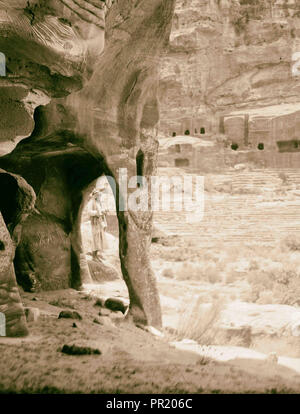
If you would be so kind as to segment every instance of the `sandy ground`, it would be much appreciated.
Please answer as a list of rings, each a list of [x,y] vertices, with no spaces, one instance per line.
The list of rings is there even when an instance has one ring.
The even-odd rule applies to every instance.
[[[69,290],[56,292],[44,292],[37,295],[24,293],[23,298],[25,305],[40,308],[41,314],[37,322],[30,324],[30,337],[23,339],[0,338],[0,392],[39,393],[188,393],[271,392],[298,393],[300,389],[300,376],[288,368],[268,361],[247,358],[230,360],[225,362],[217,361],[198,354],[192,350],[178,350],[166,342],[166,338],[157,338],[146,332],[133,326],[114,314],[106,317],[103,326],[92,322],[101,308],[94,306],[95,300],[85,293]],[[61,349],[64,344],[74,344],[95,347],[101,350],[102,355],[82,356],[69,356],[61,353]],[[74,308],[83,316],[82,322],[69,319],[58,319],[59,310]],[[63,305],[54,307],[49,302]],[[74,321],[78,327],[73,327]]]

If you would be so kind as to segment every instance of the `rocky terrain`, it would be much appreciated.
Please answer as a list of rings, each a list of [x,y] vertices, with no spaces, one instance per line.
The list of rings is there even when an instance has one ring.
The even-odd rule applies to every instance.
[[[26,291],[59,289],[68,287],[79,288],[81,283],[80,255],[82,251],[80,224],[89,186],[96,178],[104,174],[116,177],[119,168],[128,168],[128,174],[134,175],[139,167],[147,178],[155,169],[156,161],[158,112],[157,95],[157,60],[167,44],[175,1],[142,1],[128,0],[123,2],[84,0],[16,0],[8,4],[0,2],[0,29],[1,33],[0,48],[6,59],[6,76],[1,77],[1,112],[6,115],[1,118],[1,185],[6,197],[1,199],[1,230],[0,311],[7,315],[8,335],[17,336],[28,332],[18,295],[13,267],[13,260],[18,282]],[[120,226],[120,257],[123,275],[130,293],[130,317],[137,323],[161,327],[161,316],[158,294],[148,255],[151,238],[151,214],[140,214],[133,211],[118,211]],[[142,161],[138,167],[137,154],[142,154]]]

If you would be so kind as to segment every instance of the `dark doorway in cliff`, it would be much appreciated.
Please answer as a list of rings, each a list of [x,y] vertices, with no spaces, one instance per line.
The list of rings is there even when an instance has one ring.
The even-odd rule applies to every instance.
[[[19,188],[16,179],[12,176],[8,174],[2,173],[0,176],[0,186],[2,195],[0,199],[0,210],[2,214],[3,218],[8,229],[11,233],[14,225],[16,221],[18,213],[18,198]]]
[[[172,135],[172,137],[176,137],[177,133],[176,135],[176,132],[173,132]]]
[[[259,143],[257,147],[259,151],[260,150],[264,150],[264,143]]]
[[[299,152],[300,150],[300,140],[294,139],[293,140],[283,141],[277,141],[277,145],[279,152]]]
[[[233,143],[231,146],[231,149],[235,151],[238,150],[239,147],[237,143]]]
[[[184,134],[187,136],[191,135],[190,134],[190,131],[188,130],[186,130]]]
[[[178,158],[180,159],[175,159],[175,167],[189,167],[190,163],[188,159],[184,158]]]
[[[205,134],[205,128],[203,127],[201,127],[200,132],[200,134]]]

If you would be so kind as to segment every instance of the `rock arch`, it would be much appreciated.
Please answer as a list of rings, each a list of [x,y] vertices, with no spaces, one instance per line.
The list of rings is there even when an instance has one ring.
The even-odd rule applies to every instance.
[[[53,0],[49,7],[39,0],[31,1],[29,11],[24,0],[15,0],[8,9],[9,19],[4,23],[7,36],[0,39],[0,48],[7,56],[9,73],[22,83],[22,99],[13,93],[16,86],[9,84],[9,102],[15,101],[27,124],[23,134],[12,134],[22,126],[18,125],[0,138],[1,153],[6,155],[0,159],[0,167],[11,173],[21,175],[30,185],[36,195],[35,209],[26,212],[17,244],[15,263],[18,279],[26,289],[42,288],[49,289],[66,286],[79,287],[81,282],[79,258],[80,242],[78,235],[78,221],[86,187],[103,173],[117,179],[119,168],[128,168],[128,175],[136,175],[136,151],[140,148],[144,155],[143,175],[148,180],[156,167],[158,108],[157,97],[157,60],[168,40],[175,0],[124,0],[113,5],[111,0],[100,2],[98,6],[88,0]],[[118,194],[121,189],[117,186],[116,204],[119,223],[120,255],[123,276],[129,290],[130,308],[128,315],[136,323],[161,327],[161,314],[158,294],[148,255],[151,240],[152,212],[120,211]],[[12,261],[14,254],[13,241],[1,216],[1,236],[10,253],[3,256],[0,277],[0,284],[9,283],[16,300],[18,294],[13,273]],[[7,293],[1,295],[8,323],[8,335],[28,333],[21,306],[17,320],[12,321]],[[27,136],[32,126],[32,116],[35,109],[35,128],[30,137],[21,141],[12,153],[15,143]],[[52,244],[57,246],[57,237],[60,241],[59,246],[61,261],[57,261],[57,251],[52,253]],[[104,22],[106,17],[107,41],[104,49]],[[51,264],[48,274],[44,264],[46,256]],[[52,38],[46,36],[47,28],[56,33]],[[96,9],[89,13],[92,6]]]

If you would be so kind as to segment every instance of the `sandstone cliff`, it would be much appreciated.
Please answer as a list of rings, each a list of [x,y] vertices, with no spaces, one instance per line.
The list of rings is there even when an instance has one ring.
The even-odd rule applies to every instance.
[[[14,296],[16,288],[12,265],[13,257],[18,282],[26,290],[63,288],[70,286],[77,288],[81,285],[80,256],[82,249],[80,230],[81,215],[87,189],[96,178],[103,174],[117,178],[118,168],[128,168],[128,174],[136,175],[138,154],[143,153],[142,172],[147,179],[154,171],[156,165],[158,112],[157,95],[157,61],[167,43],[174,6],[174,0],[118,0],[14,0],[9,3],[0,1],[0,50],[6,57],[6,75],[0,79],[1,132],[0,139],[0,164],[4,175],[2,192],[13,185],[15,193],[26,187],[31,189],[26,203],[19,203],[18,198],[12,197],[9,210],[13,212],[20,206],[30,205],[25,214],[11,215],[9,222],[1,210],[5,223],[1,219],[1,240],[4,246],[0,257],[3,264],[0,275],[1,295],[0,310],[17,326],[8,333],[14,335],[27,333],[22,310],[10,317],[10,301],[20,299]],[[135,323],[147,324],[159,327],[161,323],[160,305],[155,280],[148,257],[148,250],[151,240],[152,214],[120,210],[117,202],[120,236],[120,256],[123,275],[128,287],[131,302],[128,317],[132,317]],[[8,229],[12,238],[17,224],[22,224],[22,230],[13,244],[9,242]],[[11,177],[16,177],[11,185]]]
[[[184,133],[185,129],[192,128],[191,119],[195,120],[193,127],[199,130],[203,126],[207,131],[218,132],[219,115],[245,107],[260,107],[282,103],[300,102],[300,78],[292,75],[292,55],[300,50],[300,1],[292,0],[177,0],[168,52],[162,60],[160,73],[161,131],[169,135],[173,133]]]

